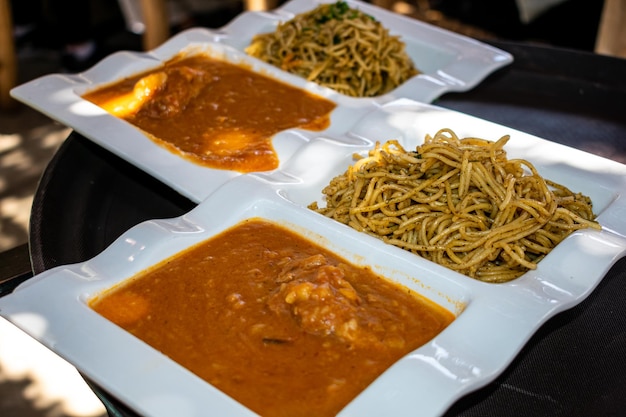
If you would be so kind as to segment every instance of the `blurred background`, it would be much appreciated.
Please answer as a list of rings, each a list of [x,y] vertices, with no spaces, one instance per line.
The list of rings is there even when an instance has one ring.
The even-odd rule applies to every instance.
[[[20,84],[45,74],[60,72],[78,72],[88,68],[107,55],[118,50],[142,50],[147,47],[146,16],[141,4],[156,5],[163,0],[0,0],[0,38],[0,47],[10,44],[15,50],[16,83]],[[481,40],[497,39],[533,43],[626,57],[626,37],[623,30],[603,32],[603,22],[610,18],[619,29],[625,26],[626,2],[621,0],[387,0],[370,2],[437,26]],[[4,320],[0,318],[0,417],[52,417],[105,416],[104,408],[74,368]],[[25,106],[13,102],[0,110],[0,253],[25,244],[28,239],[28,222],[33,195],[42,172],[70,130]],[[170,36],[190,27],[220,28],[244,10],[277,7],[285,1],[186,0],[168,0],[163,3],[166,8],[166,23],[159,36]],[[602,14],[609,4],[620,13]],[[0,49],[0,71],[3,70],[2,52]]]

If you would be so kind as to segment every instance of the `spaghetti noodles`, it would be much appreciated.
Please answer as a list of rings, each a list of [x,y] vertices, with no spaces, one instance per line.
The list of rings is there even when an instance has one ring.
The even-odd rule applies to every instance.
[[[353,97],[373,97],[388,93],[419,72],[405,51],[405,44],[396,36],[390,35],[387,29],[372,17],[356,9],[350,8],[346,2],[339,1],[332,4],[323,4],[308,12],[296,15],[293,19],[280,23],[274,32],[257,35],[246,49],[247,53],[284,70]]]
[[[488,282],[507,282],[536,267],[540,260],[573,231],[589,227],[599,229],[589,198],[541,177],[533,165],[524,159],[508,159],[503,148],[509,139],[508,134],[495,142],[470,137],[460,139],[451,129],[442,129],[433,136],[427,135],[425,142],[414,151],[407,153],[395,139],[378,145],[366,157],[359,160],[343,174],[336,177],[322,190],[326,197],[326,208],[313,203],[308,207],[331,218],[473,278]]]

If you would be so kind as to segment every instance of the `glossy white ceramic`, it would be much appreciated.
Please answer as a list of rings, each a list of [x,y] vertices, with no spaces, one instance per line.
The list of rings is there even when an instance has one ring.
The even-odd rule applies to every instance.
[[[458,316],[452,324],[439,335],[392,366],[341,412],[339,416],[434,416],[442,414],[456,399],[490,382],[503,371],[536,330],[552,315],[578,304],[594,289],[611,266],[626,253],[626,169],[624,165],[476,118],[415,101],[402,99],[378,106],[346,128],[309,139],[278,171],[238,176],[226,182],[189,213],[176,219],[147,221],[127,231],[99,256],[80,264],[57,267],[31,279],[0,300],[0,314],[76,366],[80,372],[142,415],[159,416],[183,415],[187,416],[224,415],[242,417],[253,413],[136,338],[94,313],[85,303],[90,297],[150,266],[247,218],[260,217],[281,223],[355,263],[372,267],[376,272],[409,287],[448,308]],[[352,163],[352,154],[367,152],[375,142],[396,138],[409,150],[422,142],[425,133],[433,134],[442,127],[449,127],[461,136],[476,136],[494,140],[508,133],[512,137],[505,148],[510,158],[521,157],[531,161],[542,175],[591,197],[603,230],[582,230],[571,235],[540,262],[538,268],[507,284],[486,284],[464,276],[337,223],[306,208],[311,201],[322,201],[321,189],[335,175],[341,173]]]
[[[206,168],[183,159],[151,141],[145,134],[130,124],[107,113],[97,106],[81,98],[83,94],[99,87],[158,66],[179,53],[205,53],[233,62],[245,62],[255,70],[327,98],[338,104],[332,115],[332,125],[324,134],[340,135],[349,129],[358,118],[382,104],[400,98],[408,98],[427,103],[446,92],[469,90],[495,70],[512,62],[512,55],[483,43],[359,1],[347,1],[353,7],[357,7],[377,18],[394,34],[400,35],[407,45],[407,51],[423,73],[414,77],[396,90],[377,98],[351,98],[319,86],[248,56],[243,51],[255,34],[273,31],[278,23],[317,6],[321,2],[314,0],[293,0],[270,12],[245,12],[219,30],[197,28],[178,34],[156,49],[147,53],[133,52],[118,52],[107,57],[86,72],[78,74],[50,74],[19,86],[10,91],[13,97],[70,127],[107,149],[142,169],[195,202],[200,202],[224,182],[239,175],[237,172]],[[274,138],[274,146],[282,165],[287,163],[293,154],[316,135],[312,132],[294,129],[277,134]]]

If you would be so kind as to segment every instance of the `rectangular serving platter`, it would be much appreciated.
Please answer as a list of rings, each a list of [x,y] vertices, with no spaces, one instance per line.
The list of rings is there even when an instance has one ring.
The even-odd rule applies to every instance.
[[[302,146],[279,171],[238,176],[224,183],[188,214],[173,219],[147,221],[130,229],[99,255],[84,263],[62,266],[45,272],[22,284],[11,294],[0,299],[0,314],[77,367],[84,375],[143,416],[185,415],[189,416],[212,415],[246,416],[255,414],[144,343],[92,312],[85,303],[90,297],[184,249],[206,239],[246,218],[259,217],[278,222],[358,265],[371,266],[375,272],[408,287],[449,309],[457,316],[454,322],[434,339],[395,363],[341,412],[339,416],[434,416],[443,414],[455,400],[495,379],[508,365],[530,337],[550,317],[579,303],[594,289],[608,270],[626,252],[626,202],[626,167],[618,163],[480,119],[403,98],[377,107],[340,135],[319,135]],[[426,133],[433,134],[442,127],[452,128],[459,136],[476,136],[495,141],[504,134],[512,135],[505,148],[510,158],[525,158],[533,163],[541,175],[591,197],[602,230],[581,230],[568,237],[540,262],[538,268],[507,284],[488,284],[467,277],[351,229],[306,208],[312,201],[322,201],[321,189],[334,176],[343,172],[353,161],[353,153],[364,154],[378,141],[397,139],[407,150],[421,144]]]
[[[326,133],[333,136],[343,133],[363,114],[382,104],[400,98],[407,98],[427,103],[448,91],[465,91],[475,86],[493,71],[510,63],[513,59],[510,54],[480,42],[386,10],[360,1],[348,1],[349,6],[361,9],[379,20],[395,35],[400,35],[407,46],[407,51],[423,73],[414,77],[392,92],[376,98],[352,98],[321,87],[249,56],[244,51],[255,34],[273,31],[279,23],[328,1],[293,0],[270,12],[244,12],[223,28],[217,29],[194,28],[178,34],[159,47],[146,53],[125,51],[115,53],[105,58],[89,70],[79,74],[50,74],[28,82],[11,90],[13,97],[80,133],[106,149],[137,166],[193,201],[200,202],[219,186],[239,174],[233,171],[217,170],[198,165],[173,154],[156,144],[137,128],[80,97],[84,94],[97,88],[159,66],[179,53],[190,54],[204,53],[234,63],[242,63],[259,72],[334,101],[337,105],[331,116],[331,124]],[[297,150],[311,139],[311,132],[293,129],[276,134],[273,143],[281,163],[285,163]]]

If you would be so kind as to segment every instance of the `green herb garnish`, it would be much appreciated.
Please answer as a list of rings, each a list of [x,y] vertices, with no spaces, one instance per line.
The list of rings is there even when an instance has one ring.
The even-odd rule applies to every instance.
[[[375,20],[373,16],[363,14],[359,11],[355,9],[350,8],[347,2],[343,1],[337,1],[336,3],[330,4],[326,7],[321,10],[321,12],[315,19],[317,24],[323,24],[331,20],[352,19],[358,18],[361,14],[366,16],[373,20]]]

